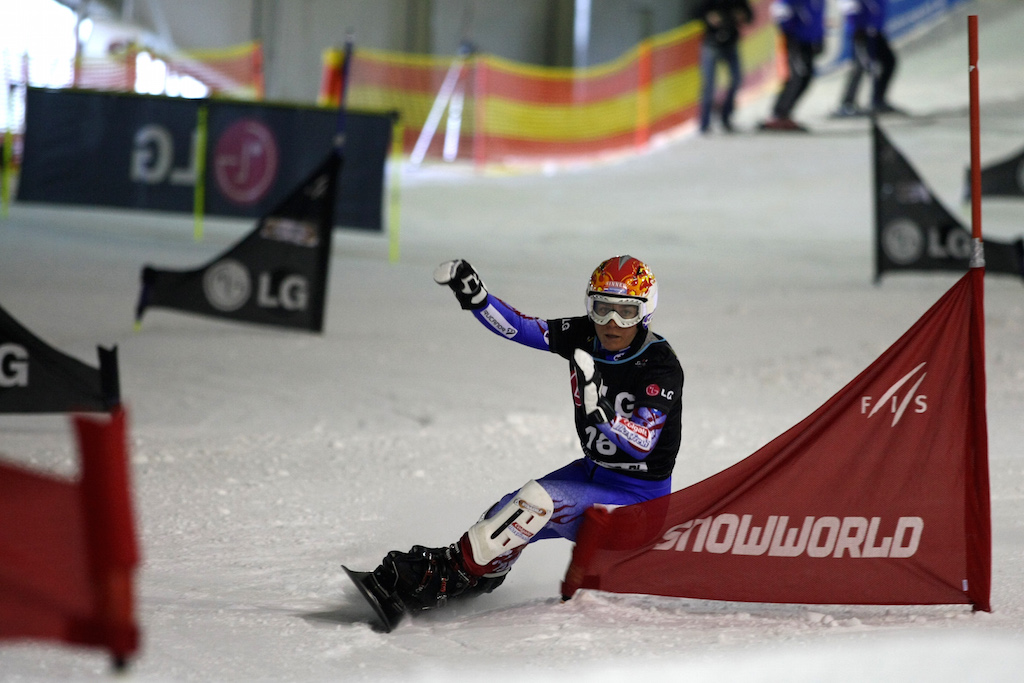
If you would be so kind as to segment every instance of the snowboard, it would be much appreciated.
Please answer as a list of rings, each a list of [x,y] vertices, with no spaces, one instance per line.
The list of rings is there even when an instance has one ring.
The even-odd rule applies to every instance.
[[[398,625],[406,613],[397,597],[390,594],[382,588],[371,572],[357,571],[341,565],[345,572],[358,589],[360,593],[376,614],[385,633],[389,633]]]

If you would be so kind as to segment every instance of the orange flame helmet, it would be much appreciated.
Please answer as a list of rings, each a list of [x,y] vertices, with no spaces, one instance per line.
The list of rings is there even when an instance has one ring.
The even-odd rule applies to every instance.
[[[658,301],[658,286],[653,273],[645,263],[629,255],[614,256],[602,262],[593,272],[588,283],[586,293],[586,303],[588,314],[594,319],[593,306],[595,300],[628,303],[636,303],[639,307],[639,319],[646,330],[649,326]]]

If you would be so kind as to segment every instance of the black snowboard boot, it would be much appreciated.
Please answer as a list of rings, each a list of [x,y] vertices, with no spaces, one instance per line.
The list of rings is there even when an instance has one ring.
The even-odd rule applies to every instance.
[[[397,597],[410,611],[427,610],[445,606],[451,600],[490,592],[503,582],[505,575],[495,576],[477,576],[467,571],[458,543],[442,548],[430,548],[418,545],[412,547],[408,552],[390,551],[373,574],[383,588]]]

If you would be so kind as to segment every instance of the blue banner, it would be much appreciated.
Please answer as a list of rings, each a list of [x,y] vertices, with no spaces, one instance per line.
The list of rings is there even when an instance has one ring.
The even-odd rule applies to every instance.
[[[889,0],[889,7],[886,25],[886,31],[891,39],[896,39],[907,34],[920,27],[936,21],[957,6],[963,4],[969,0]]]
[[[258,218],[271,210],[315,168],[334,145],[337,111],[332,109],[212,100],[198,100],[119,93],[29,88],[27,99],[24,153],[17,198],[21,201],[118,207],[193,213],[198,172],[199,108],[206,108],[204,211],[207,215]],[[335,225],[383,232],[382,216],[385,161],[390,150],[393,115],[347,112],[346,162],[338,180],[334,217]]]

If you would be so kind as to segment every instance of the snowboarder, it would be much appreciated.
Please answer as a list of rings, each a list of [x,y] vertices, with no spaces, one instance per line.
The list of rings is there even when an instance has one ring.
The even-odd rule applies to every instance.
[[[464,310],[469,310],[486,327],[498,335],[536,349],[554,352],[569,361],[576,427],[584,456],[504,496],[454,543],[441,549],[415,545],[407,552],[391,551],[373,572],[349,572],[390,631],[404,613],[438,608],[450,601],[490,592],[500,585],[528,542],[559,537],[574,541],[586,509],[595,505],[624,505],[642,502],[670,493],[672,472],[680,443],[683,370],[669,342],[649,329],[658,301],[658,285],[648,265],[628,255],[605,260],[592,273],[584,293],[587,315],[547,320],[524,315],[489,293],[477,272],[464,259],[442,263],[433,274],[436,283],[450,287]]]

